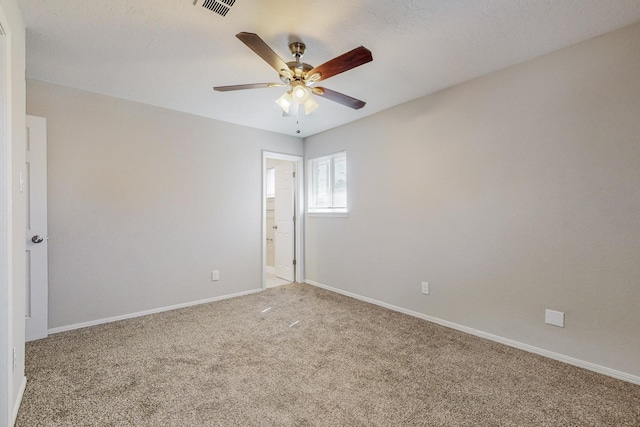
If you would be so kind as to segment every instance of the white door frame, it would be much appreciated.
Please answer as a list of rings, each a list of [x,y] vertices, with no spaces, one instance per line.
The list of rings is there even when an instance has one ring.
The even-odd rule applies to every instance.
[[[6,37],[2,26],[5,22],[4,15],[0,5],[0,83],[3,87],[0,91],[0,149],[0,209],[3,213],[0,223],[0,425],[11,422],[9,409],[11,404],[12,386],[10,379],[12,378],[12,356],[9,349],[12,348],[11,336],[12,324],[12,302],[11,285],[12,273],[11,216],[12,212],[11,193],[11,162],[12,156],[7,127],[7,110],[11,105],[7,98],[6,69],[7,71]]]
[[[304,158],[299,156],[263,151],[262,168],[262,237],[261,241],[262,253],[262,289],[266,289],[266,258],[267,254],[266,245],[267,232],[266,227],[266,189],[267,159],[272,159],[290,161],[295,164],[296,177],[294,181],[294,197],[295,201],[294,212],[296,217],[295,230],[295,255],[296,263],[294,280],[299,283],[304,282],[304,184]]]

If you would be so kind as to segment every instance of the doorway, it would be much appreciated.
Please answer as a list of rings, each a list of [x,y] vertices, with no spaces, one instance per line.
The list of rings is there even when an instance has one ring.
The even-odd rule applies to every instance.
[[[263,289],[303,280],[302,244],[303,200],[302,195],[303,161],[302,157],[267,152],[263,152],[263,266]]]

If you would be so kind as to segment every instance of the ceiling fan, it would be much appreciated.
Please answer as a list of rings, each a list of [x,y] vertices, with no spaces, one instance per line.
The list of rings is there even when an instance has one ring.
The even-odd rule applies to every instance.
[[[369,62],[373,60],[371,52],[363,46],[358,47],[331,60],[319,66],[315,67],[300,61],[306,50],[305,44],[301,42],[294,42],[289,45],[289,49],[296,60],[285,63],[256,33],[240,32],[235,36],[239,39],[277,71],[280,77],[280,82],[274,83],[262,83],[222,86],[213,87],[217,91],[231,91],[249,89],[291,86],[290,90],[275,101],[288,114],[293,103],[304,106],[305,113],[309,114],[319,106],[313,98],[312,94],[328,99],[354,109],[364,108],[365,102],[338,92],[322,87],[315,86],[316,83]]]

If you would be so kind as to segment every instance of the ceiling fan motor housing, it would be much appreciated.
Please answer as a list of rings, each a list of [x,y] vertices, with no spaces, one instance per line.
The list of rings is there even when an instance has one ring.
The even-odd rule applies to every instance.
[[[303,56],[306,50],[306,45],[301,42],[292,42],[289,45],[290,52],[295,59],[295,61],[286,62],[289,70],[285,70],[279,74],[281,74],[280,79],[286,84],[290,84],[293,82],[301,82],[305,84],[309,84],[305,81],[307,73],[314,67],[309,64],[301,62],[300,60]]]
[[[303,80],[308,72],[313,68],[311,65],[304,63],[292,61],[287,63],[287,64],[294,75],[294,80]]]

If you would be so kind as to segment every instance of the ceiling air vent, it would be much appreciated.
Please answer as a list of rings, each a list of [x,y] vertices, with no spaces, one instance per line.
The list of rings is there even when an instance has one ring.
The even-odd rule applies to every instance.
[[[206,9],[211,12],[216,13],[222,16],[226,16],[226,15],[235,2],[235,0],[194,0],[193,5],[197,7],[201,7]]]

